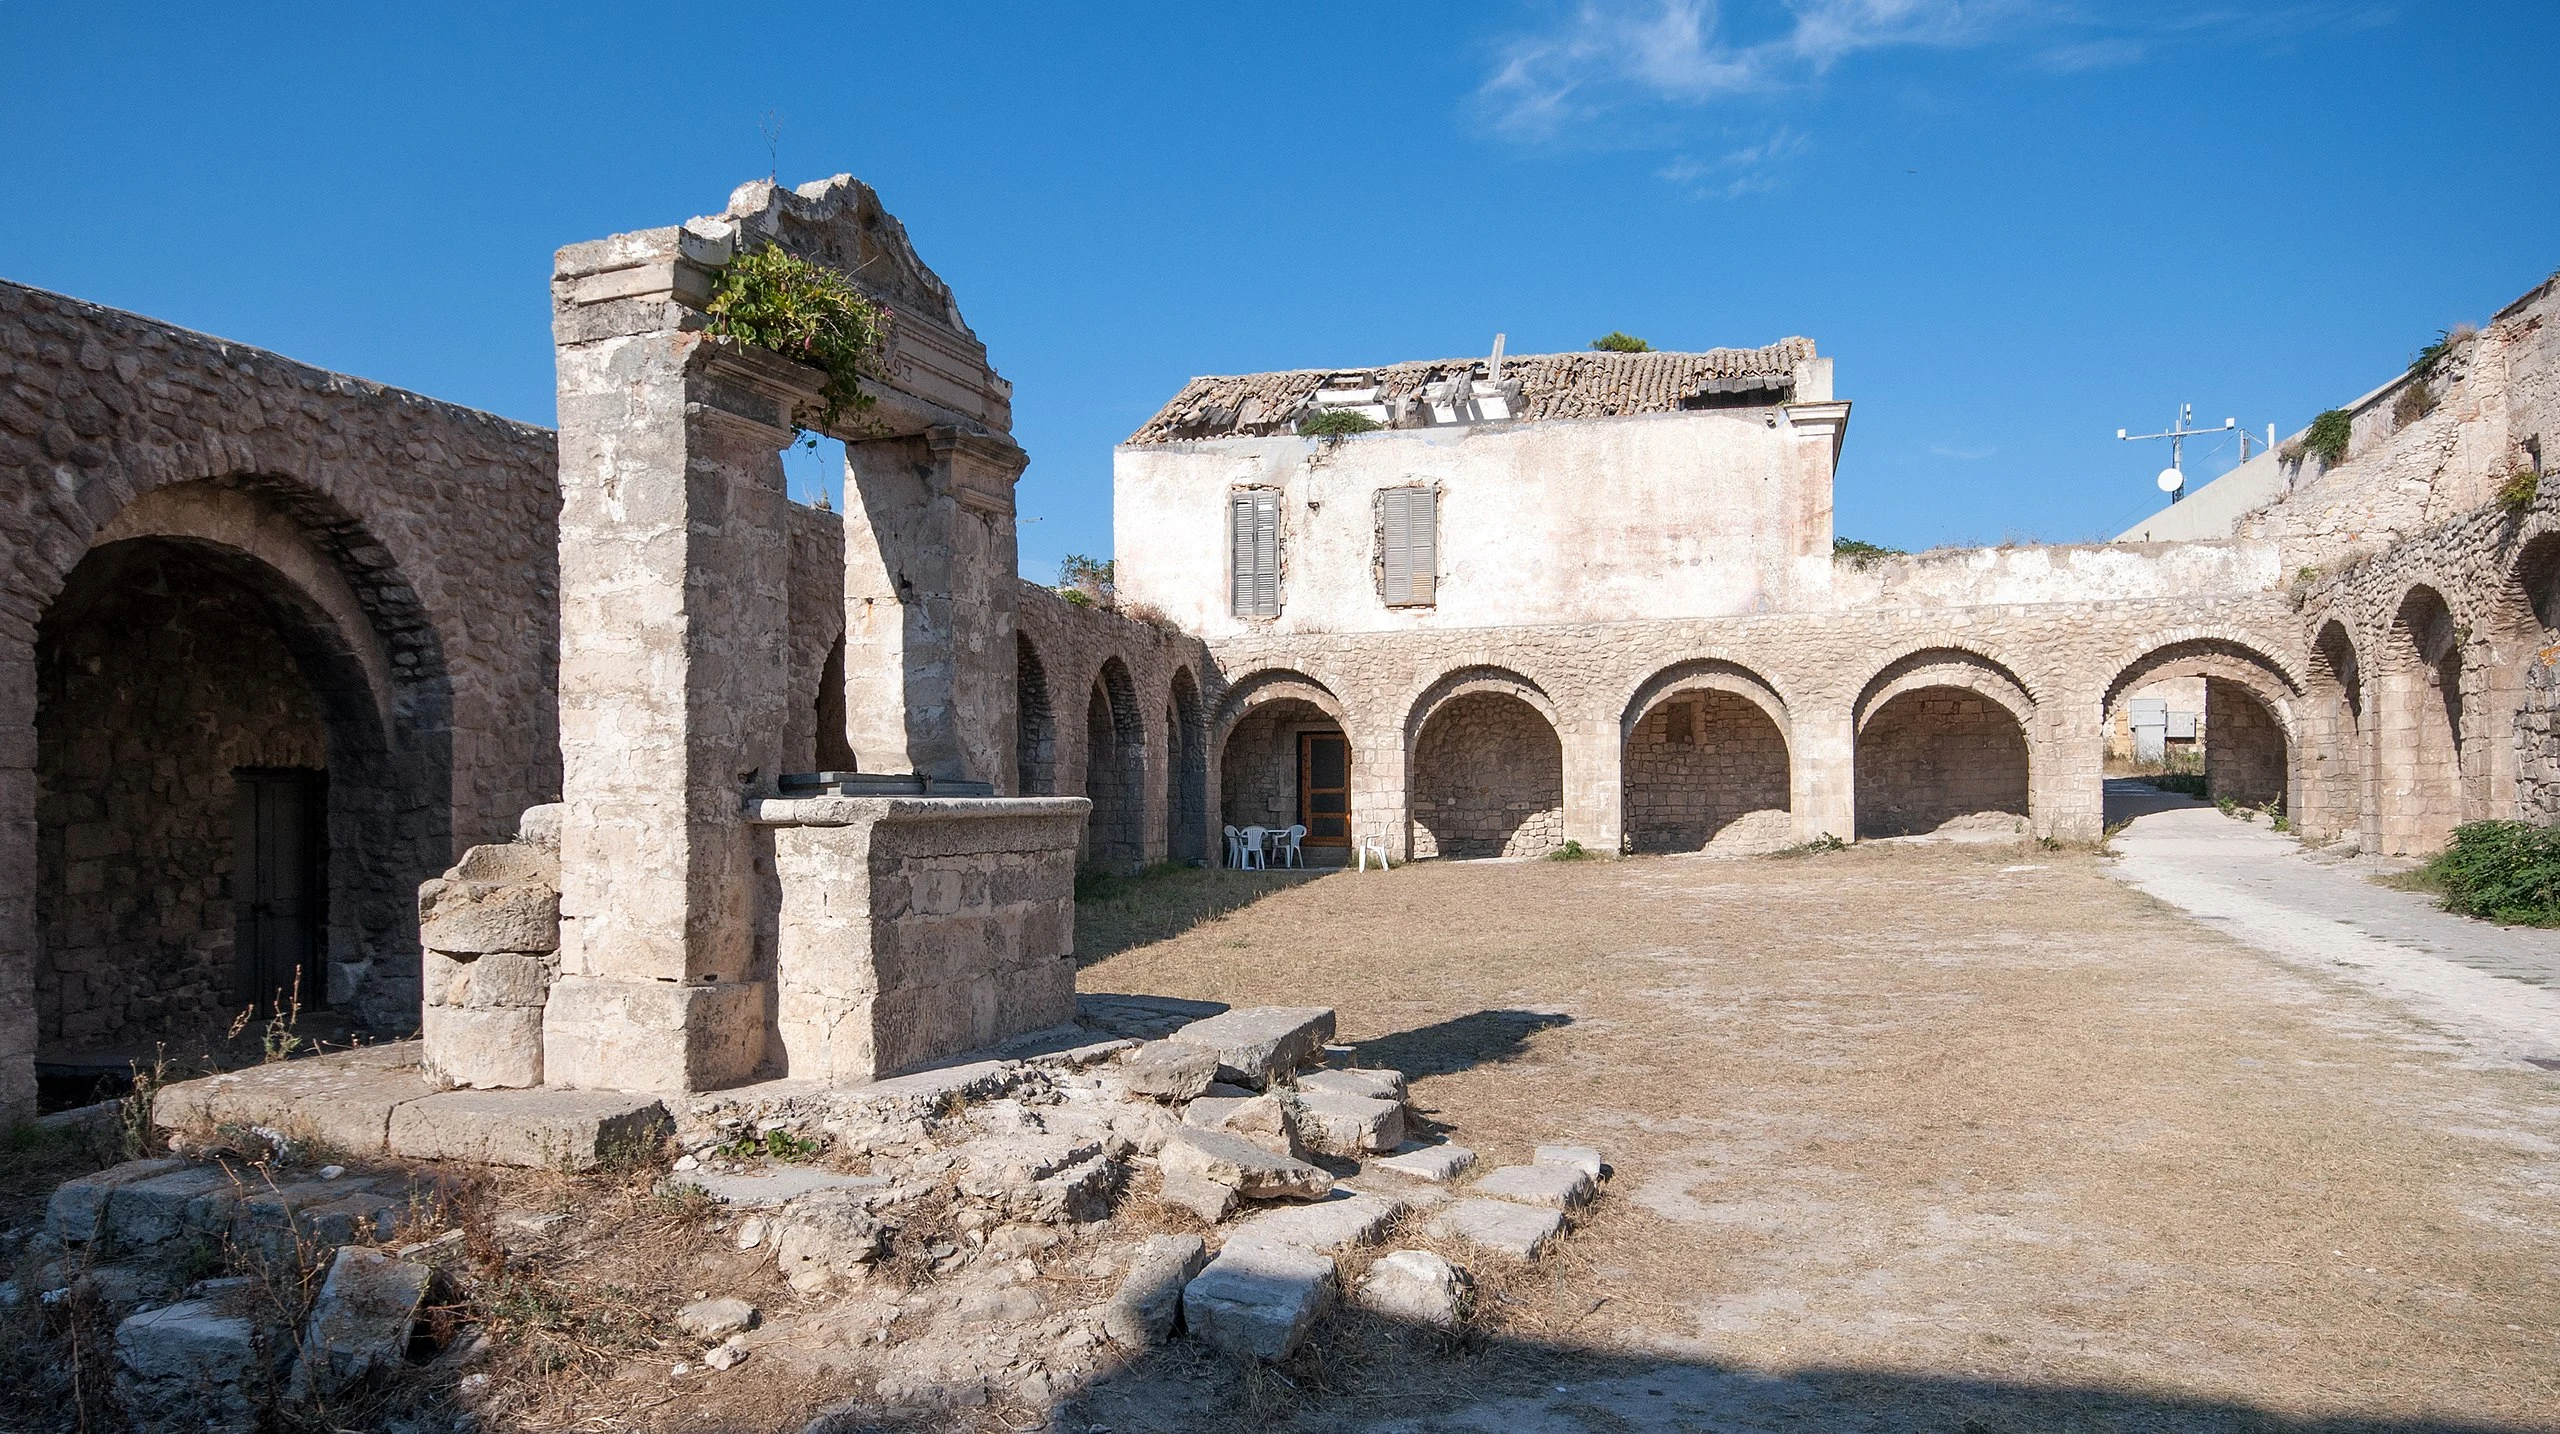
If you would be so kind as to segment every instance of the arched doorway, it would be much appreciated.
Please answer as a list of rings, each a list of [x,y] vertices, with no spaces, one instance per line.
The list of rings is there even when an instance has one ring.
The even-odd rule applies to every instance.
[[[2446,602],[2434,588],[2422,586],[2410,589],[2396,611],[2388,639],[2387,704],[2379,737],[2379,763],[2382,849],[2389,855],[2420,855],[2440,850],[2463,819],[2469,737],[2464,689],[2462,637]]]
[[[1628,849],[1641,853],[1711,851],[1726,854],[1761,852],[1787,846],[1791,836],[1790,758],[1777,697],[1757,675],[1723,664],[1702,664],[1659,675],[1640,693],[1625,720],[1622,809]]]
[[[2511,567],[2511,579],[2497,634],[2499,650],[2489,666],[2513,741],[2500,745],[2513,751],[2512,798],[2517,816],[2545,823],[2560,820],[2560,533],[2545,532],[2525,542]]]
[[[1240,677],[1222,707],[1219,773],[1219,824],[1241,831],[1256,826],[1275,831],[1298,825],[1307,827],[1301,855],[1311,865],[1337,864],[1347,858],[1355,821],[1352,803],[1353,754],[1338,701],[1322,684],[1297,672],[1269,670]]]
[[[1138,871],[1145,863],[1143,821],[1145,737],[1133,682],[1125,666],[1116,657],[1105,662],[1089,694],[1086,730],[1085,795],[1092,801],[1085,860],[1097,868],[1124,873]]]
[[[1056,727],[1044,667],[1030,638],[1017,633],[1017,673],[1016,794],[1026,796],[1055,795]]]
[[[2303,755],[2297,824],[2306,840],[2323,844],[2361,833],[2364,802],[2365,732],[2365,698],[2362,667],[2351,636],[2343,623],[2332,619],[2322,625],[2311,650],[2303,739],[2298,745]]]
[[[1858,705],[1855,762],[1855,836],[1866,839],[1933,834],[1994,836],[2026,833],[2030,811],[2030,751],[2024,724],[2032,700],[2013,674],[1982,656],[1956,648],[1916,653],[1894,662],[1870,681]]]
[[[2138,775],[2163,770],[2162,748],[2184,749],[2191,773],[2202,777],[2207,797],[2291,815],[2295,706],[2301,688],[2272,658],[2243,642],[2222,638],[2194,638],[2162,643],[2123,666],[2109,683],[2101,716],[2110,736],[2109,762]],[[2135,744],[2128,763],[2116,740],[2149,727],[2151,745]],[[2164,737],[2158,722],[2169,719]]]
[[[1412,857],[1537,857],[1559,850],[1564,842],[1562,756],[1560,741],[1539,688],[1513,673],[1453,673],[1418,702],[1412,742]]]
[[[1203,866],[1208,863],[1207,760],[1206,716],[1197,681],[1187,668],[1175,671],[1166,716],[1170,757],[1165,778],[1169,860]]]

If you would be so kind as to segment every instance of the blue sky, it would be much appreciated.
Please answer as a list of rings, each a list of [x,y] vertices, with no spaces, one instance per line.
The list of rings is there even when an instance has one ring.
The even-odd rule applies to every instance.
[[[899,213],[1016,389],[1025,573],[1050,578],[1062,553],[1108,549],[1110,449],[1192,374],[1477,354],[1502,330],[1514,354],[1574,348],[1615,327],[1682,349],[1815,337],[1856,407],[1836,494],[1841,532],[1896,545],[2106,537],[2148,511],[2163,452],[2112,437],[2163,428],[2178,404],[2286,432],[2387,377],[2441,327],[2482,319],[2560,264],[2560,93],[2540,71],[2560,46],[2560,6],[1898,0],[1433,6],[556,5],[0,5],[0,81],[12,118],[0,159],[0,274],[538,423],[553,417],[545,277],[556,245],[714,211],[742,179],[858,173]],[[2199,479],[2228,464],[2229,451],[2190,458]]]

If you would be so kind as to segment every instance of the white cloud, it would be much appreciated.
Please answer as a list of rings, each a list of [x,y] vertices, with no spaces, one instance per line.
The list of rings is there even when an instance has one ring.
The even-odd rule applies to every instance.
[[[1709,160],[1681,154],[1657,172],[1657,177],[1693,192],[1731,197],[1767,190],[1777,185],[1780,167],[1805,152],[1811,141],[1804,133],[1782,125],[1761,141],[1731,150]]]

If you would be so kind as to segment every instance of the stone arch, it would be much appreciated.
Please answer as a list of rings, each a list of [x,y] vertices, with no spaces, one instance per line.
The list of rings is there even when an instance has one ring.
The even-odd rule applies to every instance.
[[[2346,623],[2331,617],[2320,626],[2313,640],[2297,741],[2296,824],[2307,840],[2324,843],[2361,831],[2365,762],[2366,704],[2362,663]]]
[[[453,843],[452,693],[438,637],[399,567],[351,514],[290,478],[255,475],[163,484],[118,510],[45,598],[29,654],[35,675],[37,1020],[40,1049],[70,1059],[82,1050],[195,1035],[247,1004],[295,994],[306,1005],[351,1004],[362,1021],[407,1025],[416,1011],[415,889],[450,862]]]
[[[2166,637],[2123,665],[2111,679],[2102,702],[2101,721],[2111,727],[2118,713],[2142,689],[2176,680],[2201,681],[2202,740],[2207,794],[2253,806],[2287,803],[2294,770],[2299,684],[2277,661],[2252,644],[2223,635]]]
[[[1680,663],[1659,672],[1640,685],[1621,712],[1622,808],[1627,847],[1636,852],[1769,850],[1786,845],[1790,835],[1791,737],[1786,704],[1766,678],[1739,664],[1712,658]]]
[[[2490,808],[2544,823],[2560,818],[2560,757],[2554,757],[2554,737],[2560,737],[2560,651],[2560,532],[2545,530],[2525,539],[2506,568],[2503,591],[2492,607],[2493,617],[2487,668],[2492,730],[2500,734],[2491,765]]]
[[[1045,667],[1030,637],[1017,631],[1016,754],[1016,794],[1027,796],[1056,795],[1057,730]]]
[[[1856,836],[1866,839],[1947,831],[2024,832],[2030,815],[2031,749],[2027,736],[2037,712],[2033,694],[2004,663],[1967,647],[1921,648],[1891,660],[1868,681],[1853,709],[1856,738],[1854,789]]]
[[[1308,826],[1305,854],[1318,861],[1347,848],[1352,823],[1350,775],[1353,754],[1343,705],[1328,686],[1300,670],[1273,667],[1242,674],[1229,686],[1214,727],[1217,752],[1220,826],[1234,828]],[[1332,788],[1338,769],[1342,789]]]
[[[2480,754],[2471,712],[2466,705],[2463,678],[2469,635],[2437,587],[2420,583],[2408,588],[2393,612],[2383,644],[2382,699],[2377,744],[2381,841],[2387,855],[2419,855],[2440,849],[2465,816],[2466,790]]]
[[[1169,758],[1166,775],[1168,859],[1205,866],[1209,857],[1207,797],[1208,783],[1208,739],[1206,713],[1196,677],[1187,665],[1178,665],[1171,680],[1166,716]]]
[[[1147,759],[1144,721],[1133,680],[1126,665],[1116,655],[1103,662],[1090,690],[1086,723],[1086,795],[1093,804],[1088,823],[1086,859],[1097,868],[1132,873],[1145,865],[1143,825]]]
[[[1562,750],[1552,702],[1535,682],[1511,670],[1486,666],[1462,668],[1439,679],[1412,705],[1407,724],[1410,781],[1411,851],[1414,857],[1535,857],[1554,851],[1564,843]]]

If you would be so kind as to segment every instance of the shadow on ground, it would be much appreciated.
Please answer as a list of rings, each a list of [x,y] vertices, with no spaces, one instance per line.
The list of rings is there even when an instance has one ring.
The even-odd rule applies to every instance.
[[[1080,876],[1075,925],[1076,954],[1079,965],[1089,965],[1125,950],[1167,940],[1283,890],[1338,874],[1338,869],[1260,870],[1208,869],[1164,866],[1133,876]]]
[[[2103,781],[2102,822],[2109,829],[2157,812],[2202,807],[2209,804],[2182,794],[2160,790],[2139,778],[2108,778]]]
[[[1503,1063],[1521,1054],[1530,1038],[1543,1031],[1570,1024],[1572,1017],[1558,1012],[1499,1009],[1479,1011],[1422,1027],[1354,1043],[1359,1066],[1403,1071],[1410,1079],[1450,1074],[1482,1065]]]

